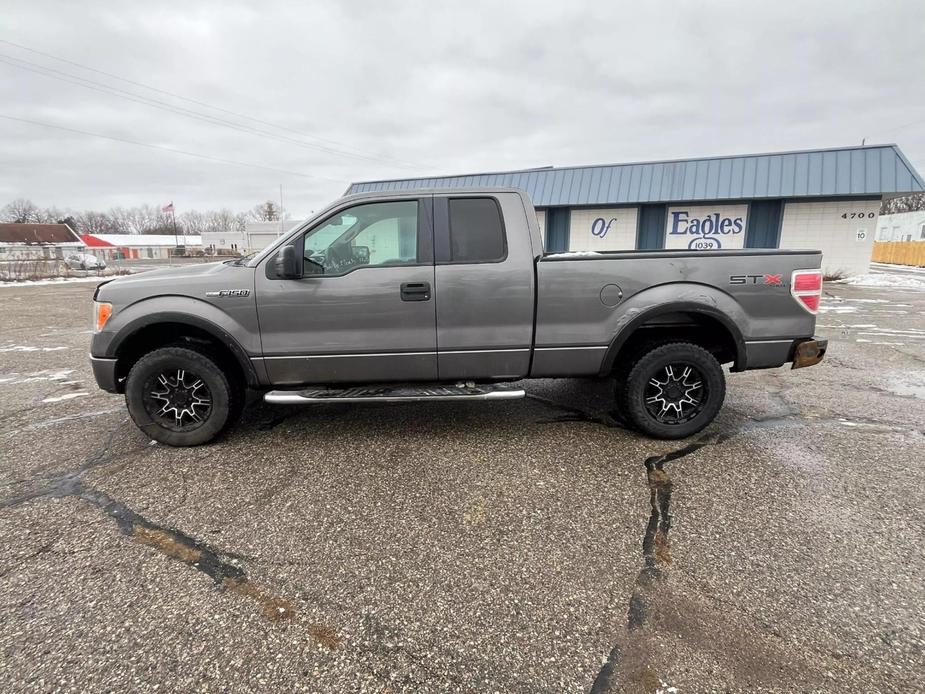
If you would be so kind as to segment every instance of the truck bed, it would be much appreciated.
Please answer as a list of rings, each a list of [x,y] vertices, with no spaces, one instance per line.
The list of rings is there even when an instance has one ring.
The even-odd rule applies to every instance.
[[[745,355],[740,355],[734,367],[739,369],[778,365],[786,360],[794,338],[812,337],[816,316],[798,307],[788,287],[794,270],[820,268],[821,252],[808,250],[744,249],[695,251],[673,250],[547,253],[537,261],[537,305],[534,360],[531,375],[539,376],[561,374],[562,364],[569,364],[569,373],[581,376],[604,366],[604,358],[615,336],[638,324],[682,324],[697,315],[708,316],[734,329]]]

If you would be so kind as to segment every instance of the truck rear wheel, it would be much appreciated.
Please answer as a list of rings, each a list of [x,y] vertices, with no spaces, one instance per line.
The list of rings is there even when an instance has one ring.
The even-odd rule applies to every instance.
[[[166,347],[150,352],[137,361],[129,372],[126,382],[125,394],[128,411],[136,425],[155,441],[174,446],[196,446],[210,441],[218,435],[229,421],[236,396],[227,377],[214,361],[202,353],[183,347]]]
[[[698,432],[712,422],[721,408],[725,395],[725,380],[721,365],[714,356],[700,346],[690,343],[669,343],[656,347],[645,353],[631,366],[617,398],[624,415],[634,427],[653,438],[666,439],[684,438]]]

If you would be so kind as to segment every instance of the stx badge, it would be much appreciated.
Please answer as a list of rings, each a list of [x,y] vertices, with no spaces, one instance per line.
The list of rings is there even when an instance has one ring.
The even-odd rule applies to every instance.
[[[767,286],[783,286],[783,279],[781,274],[751,274],[749,275],[731,275],[729,278],[729,283],[734,285],[751,284],[763,284]]]

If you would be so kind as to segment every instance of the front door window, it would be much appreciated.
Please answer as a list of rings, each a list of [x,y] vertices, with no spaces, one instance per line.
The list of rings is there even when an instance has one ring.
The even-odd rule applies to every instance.
[[[303,251],[304,275],[342,275],[361,267],[380,266],[413,265],[418,264],[417,241],[418,202],[414,200],[363,204],[346,209],[305,234]]]

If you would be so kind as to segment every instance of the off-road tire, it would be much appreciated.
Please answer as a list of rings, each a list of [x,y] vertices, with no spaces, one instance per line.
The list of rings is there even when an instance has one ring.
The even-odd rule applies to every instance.
[[[201,445],[215,439],[231,421],[235,411],[239,411],[239,395],[236,388],[214,360],[205,354],[185,347],[165,347],[146,354],[133,365],[126,380],[125,397],[129,413],[134,422],[144,433],[160,443],[180,447]],[[152,384],[163,373],[173,374],[179,371],[190,374],[188,383],[200,379],[207,390],[209,403],[207,416],[202,417],[202,423],[191,422],[185,430],[176,430],[159,422],[152,412],[150,395]]]
[[[619,409],[630,424],[639,431],[653,438],[662,439],[678,439],[690,436],[700,431],[711,423],[721,409],[725,395],[725,378],[721,365],[711,353],[697,345],[685,342],[675,342],[657,346],[639,355],[633,364],[627,366],[624,379],[618,377],[616,397]],[[673,422],[660,421],[647,407],[647,387],[651,389],[651,382],[666,373],[666,367],[673,368],[678,365],[689,365],[699,376],[698,382],[702,382],[702,401],[693,409],[690,418],[683,421]]]

